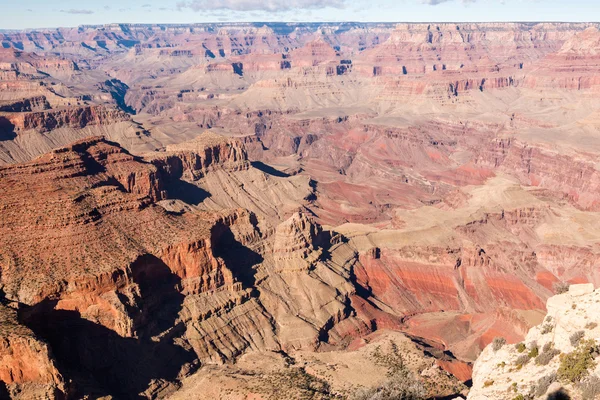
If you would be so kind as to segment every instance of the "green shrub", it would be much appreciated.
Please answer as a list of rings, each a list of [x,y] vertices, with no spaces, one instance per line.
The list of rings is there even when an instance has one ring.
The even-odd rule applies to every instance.
[[[539,352],[537,345],[536,344],[532,346],[528,354],[529,359],[530,358],[534,358],[538,356]]]
[[[589,374],[589,370],[595,366],[594,354],[597,350],[597,346],[594,340],[588,340],[580,341],[578,348],[570,353],[561,355],[560,364],[558,371],[558,377],[562,380],[574,383],[579,382]]]
[[[486,388],[492,386],[494,384],[494,380],[488,380],[484,382],[483,387]]]
[[[516,343],[515,347],[520,354],[526,350],[526,345],[522,342],[517,344]]]

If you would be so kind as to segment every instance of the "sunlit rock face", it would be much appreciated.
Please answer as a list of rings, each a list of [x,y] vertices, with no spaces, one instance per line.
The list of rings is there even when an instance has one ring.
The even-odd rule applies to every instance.
[[[495,350],[493,344],[486,347],[475,363],[473,371],[473,387],[467,398],[472,399],[485,399],[490,398],[507,399],[514,398],[516,393],[529,394],[534,398],[546,398],[554,393],[563,393],[575,399],[593,398],[595,391],[593,382],[597,381],[600,372],[597,367],[598,327],[598,301],[600,294],[593,284],[576,284],[570,286],[568,292],[549,298],[547,304],[547,314],[542,323],[530,329],[520,347],[507,344]],[[567,362],[570,357],[578,362],[577,367]]]

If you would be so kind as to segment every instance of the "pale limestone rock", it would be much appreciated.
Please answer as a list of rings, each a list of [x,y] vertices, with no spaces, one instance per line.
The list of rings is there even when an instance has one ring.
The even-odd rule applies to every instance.
[[[570,286],[569,289],[568,293],[572,296],[580,296],[591,293],[594,291],[594,286],[591,282],[586,284],[575,284]]]
[[[537,344],[540,354],[545,344],[552,343],[554,348],[563,353],[571,353],[574,349],[570,339],[575,332],[584,331],[584,339],[593,339],[600,343],[600,290],[593,290],[593,284],[573,285],[569,292],[549,298],[547,304],[547,315],[543,322],[529,331],[524,342],[528,348],[520,354],[514,345],[508,343],[494,353],[491,344],[486,347],[475,363],[473,371],[473,386],[468,396],[468,400],[500,399],[511,400],[519,394],[534,394],[538,379],[556,372],[559,368],[560,356],[556,356],[546,365],[538,365],[533,358],[520,369],[514,364],[518,358],[526,354]],[[561,388],[565,389],[573,400],[583,399],[576,387],[566,382],[555,382],[548,388],[547,393],[551,393]],[[590,375],[600,376],[600,368],[597,363]],[[534,399],[546,399],[546,392],[540,396]]]

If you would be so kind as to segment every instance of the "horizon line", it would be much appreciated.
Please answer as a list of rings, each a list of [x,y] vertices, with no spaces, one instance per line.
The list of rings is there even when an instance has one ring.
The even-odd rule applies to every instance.
[[[366,24],[466,24],[496,24],[500,23],[513,24],[540,24],[544,23],[557,24],[600,24],[600,21],[576,21],[542,20],[537,21],[529,20],[520,20],[476,21],[394,21],[305,21],[258,21],[234,21],[171,23],[146,23],[124,22],[113,22],[97,24],[83,24],[75,26],[64,26],[36,27],[0,29],[0,32],[16,32],[42,30],[89,28],[126,25],[131,26],[192,26],[215,25],[229,25],[234,24],[241,25],[262,24],[266,26],[270,24],[305,25]]]

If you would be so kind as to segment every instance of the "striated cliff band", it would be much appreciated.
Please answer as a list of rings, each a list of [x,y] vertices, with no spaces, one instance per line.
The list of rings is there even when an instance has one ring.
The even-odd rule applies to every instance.
[[[0,398],[26,399],[133,398],[164,399],[373,399],[389,390],[407,390],[418,398],[542,398],[561,389],[575,399],[588,398],[595,374],[568,378],[559,371],[563,358],[590,350],[587,360],[595,364],[592,286],[600,286],[600,79],[600,32],[596,23],[363,24],[359,23],[182,24],[178,25],[121,24],[0,33]],[[545,365],[536,362],[545,353],[554,354]],[[584,330],[576,345],[568,337]],[[548,384],[537,380],[556,372]],[[571,283],[570,293],[554,297]]]

